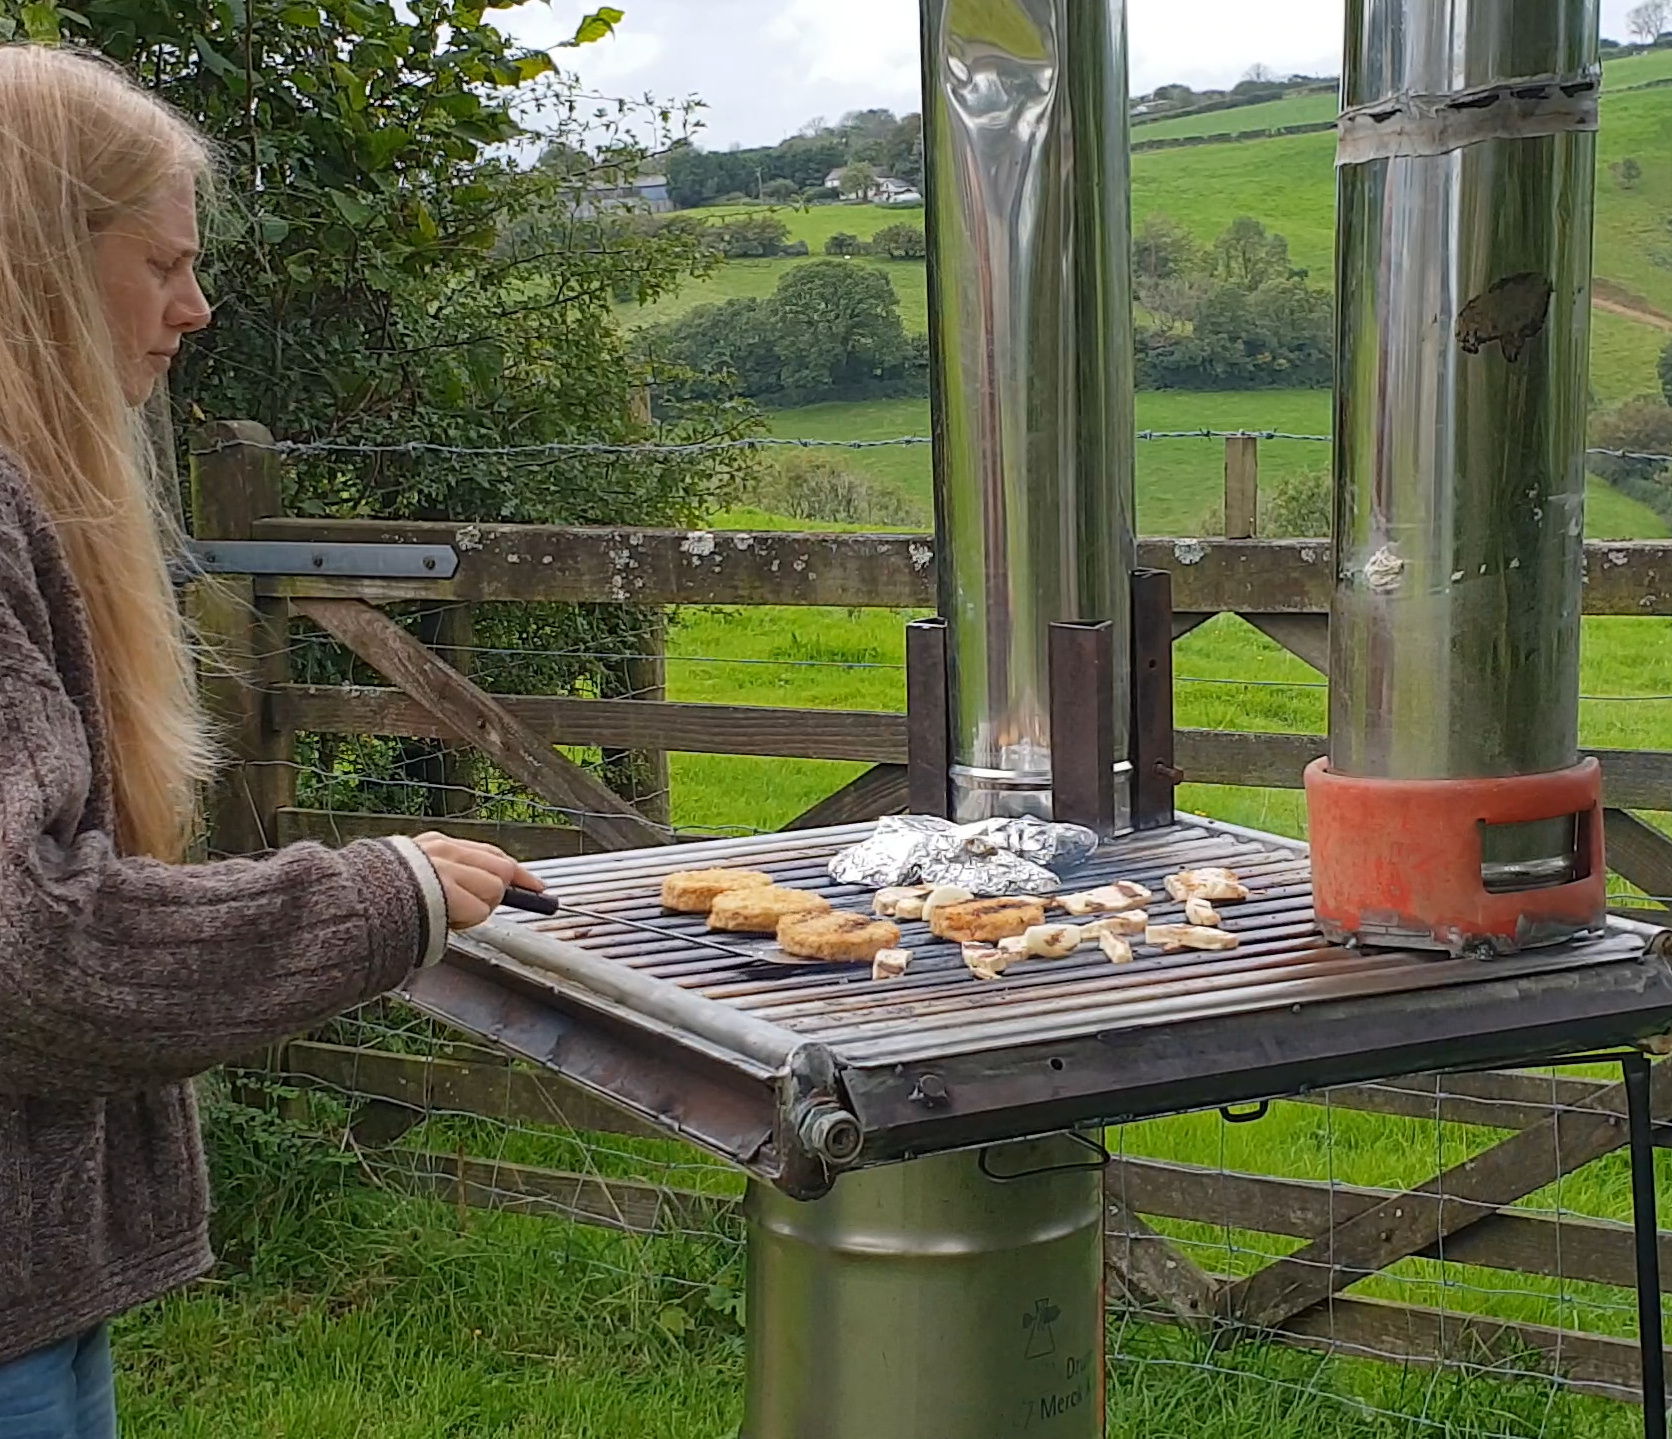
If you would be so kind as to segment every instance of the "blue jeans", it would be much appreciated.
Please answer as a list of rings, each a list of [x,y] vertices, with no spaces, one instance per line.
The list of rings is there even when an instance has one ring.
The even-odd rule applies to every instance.
[[[107,1329],[102,1327],[0,1366],[0,1435],[7,1439],[118,1439],[113,1369]]]

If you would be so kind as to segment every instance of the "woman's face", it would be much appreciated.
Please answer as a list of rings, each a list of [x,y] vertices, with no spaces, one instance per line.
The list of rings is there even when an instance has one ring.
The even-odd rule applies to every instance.
[[[94,256],[107,323],[117,349],[116,357],[125,398],[133,406],[144,404],[159,378],[166,373],[185,335],[203,329],[211,322],[211,310],[198,283],[194,268],[199,244],[194,181],[184,175],[169,185],[147,209],[123,220],[94,237]]]

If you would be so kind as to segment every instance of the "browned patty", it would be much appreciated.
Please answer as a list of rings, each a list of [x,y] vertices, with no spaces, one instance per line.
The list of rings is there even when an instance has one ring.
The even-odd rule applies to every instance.
[[[881,951],[898,946],[902,932],[895,924],[850,912],[834,912],[825,914],[807,913],[790,915],[781,920],[777,929],[778,944],[789,954],[804,958],[837,962],[871,962]]]
[[[1045,907],[1042,901],[1008,898],[976,900],[942,907],[936,910],[930,928],[938,938],[961,943],[993,944],[1002,939],[1025,934],[1028,929],[1045,924]]]
[[[827,913],[831,906],[823,897],[812,893],[768,885],[735,889],[722,894],[715,900],[708,917],[708,926],[711,930],[744,933],[775,934],[781,919],[799,912]]]
[[[760,872],[735,869],[707,869],[698,871],[675,872],[664,879],[661,889],[661,902],[664,908],[681,913],[707,914],[721,894],[742,888],[771,886],[773,882],[771,876]]]

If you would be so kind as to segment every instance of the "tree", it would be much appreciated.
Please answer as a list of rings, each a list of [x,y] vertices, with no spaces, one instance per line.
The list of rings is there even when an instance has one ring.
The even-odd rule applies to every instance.
[[[865,253],[865,244],[857,236],[844,232],[838,232],[827,239],[825,246],[825,253],[830,256],[842,258],[850,258]]]
[[[1199,268],[1202,260],[1200,248],[1189,231],[1166,215],[1152,214],[1147,217],[1134,236],[1132,258],[1134,275],[1141,280],[1161,281],[1187,274]]]
[[[868,162],[856,161],[847,166],[842,172],[840,186],[844,195],[851,195],[863,200],[869,200],[877,188],[878,178],[876,171]]]
[[[1672,406],[1672,343],[1669,343],[1662,353],[1658,365],[1658,374],[1665,398],[1669,406]]]
[[[768,258],[780,255],[788,242],[789,228],[786,222],[773,214],[757,213],[735,217],[708,228],[708,241],[728,259],[755,258]]]
[[[787,203],[795,200],[799,192],[795,181],[785,178],[776,178],[765,183],[761,190],[761,198],[776,203]]]
[[[734,300],[718,306],[705,306],[641,334],[641,346],[658,370],[661,393],[669,399],[718,401],[738,393],[779,404],[927,393],[928,357],[926,337],[907,335],[901,322],[897,297],[889,278],[874,268],[823,261],[793,268],[783,276],[770,300]]]
[[[775,296],[784,387],[791,392],[823,392],[861,387],[898,369],[907,358],[907,345],[896,292],[887,277],[873,268],[822,261],[794,268],[780,280]]]
[[[1672,14],[1672,0],[1644,0],[1628,12],[1626,21],[1629,32],[1644,44],[1652,43],[1667,27],[1668,19]]]
[[[602,453],[536,465],[497,450],[562,441],[632,444],[655,436],[634,402],[647,371],[631,357],[613,310],[617,293],[651,301],[714,263],[693,235],[643,229],[616,215],[581,219],[582,154],[624,173],[677,137],[682,112],[624,107],[597,121],[546,53],[518,50],[475,0],[238,0],[99,0],[60,11],[51,0],[0,0],[0,33],[95,46],[208,131],[219,151],[221,201],[203,271],[217,310],[215,326],[187,346],[171,380],[179,435],[199,419],[260,419],[283,441],[344,447],[296,454],[287,469],[287,503],[292,513],[347,517],[679,525],[701,520],[737,467],[698,453],[629,463]],[[642,613],[550,606],[487,606],[476,615],[481,681],[504,691],[620,693],[618,654],[646,624]],[[468,758],[450,771],[430,742],[303,736],[303,801],[411,812],[439,796],[436,780],[504,794],[490,817],[529,818],[514,787]],[[695,441],[748,434],[756,423],[744,406],[694,406],[665,414],[662,436]],[[342,650],[314,643],[297,651],[297,678],[330,684],[356,672]],[[621,12],[601,9],[584,20],[576,43],[608,33]],[[518,167],[507,155],[542,144],[553,164]],[[405,621],[432,635],[440,610],[432,606]],[[461,462],[449,447],[486,451]]]
[[[883,228],[874,235],[871,244],[872,252],[892,260],[923,260],[927,255],[926,235],[923,228],[915,225],[900,223]]]
[[[1215,242],[1212,272],[1215,278],[1246,292],[1252,292],[1271,279],[1287,277],[1290,273],[1288,244],[1284,236],[1268,233],[1262,222],[1247,216],[1238,218]]]
[[[1272,85],[1278,80],[1274,71],[1267,65],[1263,63],[1256,63],[1249,68],[1245,74],[1244,81],[1259,85]]]

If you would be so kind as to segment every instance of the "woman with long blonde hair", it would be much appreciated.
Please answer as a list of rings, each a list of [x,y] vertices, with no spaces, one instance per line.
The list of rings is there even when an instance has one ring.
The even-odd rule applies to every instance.
[[[203,1275],[209,1267],[206,1180],[189,1078],[384,992],[444,951],[447,930],[484,922],[511,885],[538,890],[540,881],[498,850],[436,836],[354,844],[338,852],[302,844],[265,860],[183,865],[195,794],[214,758],[164,560],[172,537],[151,479],[138,413],[186,336],[211,322],[195,273],[198,187],[209,171],[209,147],[188,124],[103,61],[61,49],[0,45],[0,1434],[7,1439],[113,1439],[116,1425],[106,1320]]]

